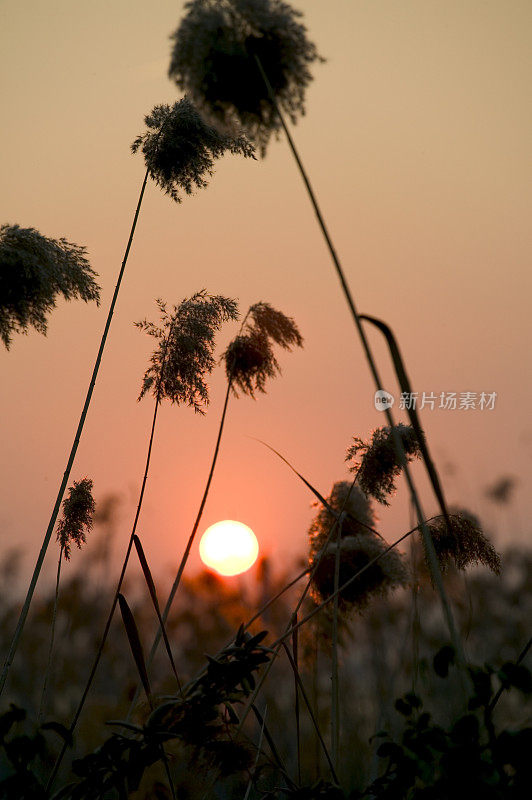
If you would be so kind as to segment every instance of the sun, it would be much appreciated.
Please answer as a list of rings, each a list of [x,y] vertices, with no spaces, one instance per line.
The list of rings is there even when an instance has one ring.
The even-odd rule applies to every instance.
[[[200,557],[206,566],[225,576],[230,576],[242,573],[249,569],[257,559],[259,548],[257,539],[253,531],[246,525],[240,522],[232,520],[224,520],[211,525],[202,536],[199,547]]]

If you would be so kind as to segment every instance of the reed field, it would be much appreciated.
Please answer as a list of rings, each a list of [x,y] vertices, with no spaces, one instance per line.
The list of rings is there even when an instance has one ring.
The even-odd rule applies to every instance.
[[[311,90],[336,53],[323,52],[318,33],[307,26],[303,2],[295,8],[282,0],[192,0],[178,4],[166,65],[172,101],[151,103],[123,148],[139,169],[137,186],[121,186],[109,167],[92,202],[87,188],[108,156],[87,132],[84,186],[64,204],[66,219],[54,223],[66,232],[70,209],[80,205],[71,237],[13,217],[0,226],[0,334],[4,376],[25,374],[41,411],[30,418],[23,383],[6,391],[13,411],[3,416],[5,476],[6,497],[0,553],[0,800],[364,800],[524,800],[532,795],[530,756],[532,752],[532,551],[517,500],[528,477],[505,461],[521,405],[509,406],[495,384],[470,385],[467,366],[496,364],[500,349],[525,382],[524,341],[512,329],[505,294],[513,284],[516,326],[528,294],[501,266],[496,314],[481,302],[494,273],[433,268],[440,286],[430,298],[423,287],[430,266],[405,274],[365,266],[362,247],[357,268],[341,254],[378,196],[342,193],[324,159],[314,165],[298,148]],[[252,192],[237,206],[227,175],[255,169],[265,176],[273,152],[283,149],[286,158],[264,196]],[[167,52],[153,61],[128,48],[127,24],[114,47],[140,97]],[[434,332],[456,324],[453,306],[469,308],[483,337],[462,348],[435,343]],[[422,392],[415,379],[418,363],[443,372],[450,349],[465,391]],[[102,273],[78,234],[100,221],[115,251],[112,277],[108,249]],[[99,39],[92,20],[107,13],[103,5],[77,17],[95,51],[90,63],[73,56],[72,69],[97,74]],[[330,3],[341,46],[349,47],[347,21],[359,6],[361,22],[372,18],[365,4]],[[117,92],[108,110],[110,154],[120,115],[130,120]],[[33,531],[42,504],[30,478],[46,471],[47,515]],[[215,192],[219,170],[226,193],[193,217],[186,208]],[[397,37],[416,20],[426,32],[424,10],[413,18],[396,7]],[[489,458],[470,471],[479,440],[490,431]],[[435,407],[448,421],[449,455],[432,420]],[[488,24],[479,3],[451,18]],[[145,16],[146,37],[163,3],[150,14],[133,3],[123,14]],[[65,302],[72,311],[67,336],[53,331]],[[329,214],[316,185],[327,184],[340,204]],[[212,272],[202,262],[206,242],[224,266]],[[364,162],[355,146],[344,151],[345,172]],[[278,547],[261,539],[261,525],[277,530]],[[385,242],[391,231],[368,226],[368,239]],[[324,129],[337,124],[327,97],[322,118]],[[157,265],[163,247],[172,250],[172,271]],[[452,297],[445,284],[445,269],[464,290]],[[290,183],[295,176],[306,207],[295,206]],[[35,367],[20,344],[38,341]],[[213,504],[225,518],[214,543]],[[15,32],[19,13],[13,5],[6,16]],[[431,8],[445,31],[444,8]],[[338,130],[338,150],[345,146],[347,132]],[[403,324],[407,317],[411,333],[404,347]],[[52,185],[42,220],[55,201]],[[11,444],[21,431],[25,448]],[[43,10],[36,7],[33,36]],[[251,521],[259,539],[238,517]],[[21,352],[19,372],[9,373]],[[292,533],[306,513],[307,525]]]

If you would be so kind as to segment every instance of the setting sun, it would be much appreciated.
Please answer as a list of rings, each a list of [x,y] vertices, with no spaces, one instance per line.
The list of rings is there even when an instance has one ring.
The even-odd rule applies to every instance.
[[[214,524],[207,529],[201,539],[199,547],[200,557],[206,566],[225,576],[230,576],[242,573],[249,569],[257,559],[259,548],[256,536],[248,526],[240,522],[232,520],[225,520]]]

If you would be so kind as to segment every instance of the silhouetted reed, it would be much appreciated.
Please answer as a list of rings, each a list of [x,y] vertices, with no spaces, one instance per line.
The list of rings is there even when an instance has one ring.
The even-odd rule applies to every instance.
[[[296,325],[293,320],[275,309],[269,304],[261,302],[250,307],[240,333],[229,345],[223,355],[228,381],[235,395],[239,396],[235,387],[253,398],[256,391],[265,393],[266,380],[280,374],[280,368],[273,350],[273,345],[277,344],[284,349],[291,350],[293,346],[303,347],[303,340]]]
[[[370,441],[365,441],[358,437],[353,437],[354,444],[347,449],[346,461],[356,462],[349,468],[357,477],[358,484],[363,491],[385,505],[389,505],[388,497],[395,495],[396,487],[394,480],[402,471],[406,463],[420,457],[420,445],[416,434],[413,428],[398,422],[394,431],[389,427],[383,427],[376,429],[373,433]],[[394,436],[399,436],[404,453],[399,454]]]
[[[78,298],[86,302],[93,301],[99,305],[100,289],[95,280],[97,276],[86,257],[86,248],[69,242],[63,238],[58,240],[46,237],[33,228],[23,228],[18,225],[3,224],[0,228],[0,336],[6,348],[10,347],[12,334],[16,332],[27,333],[30,326],[46,335],[49,312],[56,306],[57,297],[61,295],[66,301]]]
[[[217,364],[214,357],[215,335],[222,323],[239,318],[237,301],[220,296],[211,296],[202,291],[183,301],[178,307],[174,306],[172,313],[168,313],[166,303],[160,300],[156,301],[161,315],[161,321],[159,325],[145,320],[134,324],[141,330],[159,341],[150,359],[150,365],[144,375],[139,400],[150,391],[159,403],[165,398],[178,405],[183,404],[193,407],[195,412],[203,414],[209,399],[206,377]]]
[[[254,158],[254,147],[243,134],[234,136],[220,132],[206,122],[186,96],[171,107],[167,105],[158,105],[144,118],[148,131],[136,138],[132,145],[132,152],[142,151],[151,178],[176,202],[181,202],[179,190],[191,195],[195,187],[204,189],[208,184],[206,176],[213,176],[214,161],[226,152]]]
[[[462,510],[455,510],[450,513],[451,528],[450,532],[444,516],[438,516],[427,522],[442,571],[444,571],[451,565],[462,571],[471,565],[482,564],[498,575],[501,571],[501,563],[499,555],[482,531],[479,520],[472,513]]]
[[[63,502],[63,514],[57,526],[57,541],[59,542],[62,554],[66,560],[70,560],[72,544],[76,544],[79,550],[86,541],[86,536],[93,528],[93,517],[95,510],[95,502],[92,495],[93,483],[91,479],[85,478],[76,482],[68,489],[68,496]]]
[[[377,556],[383,555],[375,565],[339,594],[339,608],[342,613],[363,610],[375,595],[384,596],[391,590],[407,583],[408,575],[401,557],[394,549],[385,554],[388,544],[371,529],[375,524],[375,516],[368,498],[360,488],[346,481],[336,482],[326,502],[332,509],[342,515],[336,540],[330,538],[331,527],[336,521],[327,508],[322,508],[311,524],[309,531],[309,541],[310,547],[309,564],[312,574],[311,594],[317,603],[321,603]],[[339,574],[335,582],[335,573],[337,557],[339,561]]]

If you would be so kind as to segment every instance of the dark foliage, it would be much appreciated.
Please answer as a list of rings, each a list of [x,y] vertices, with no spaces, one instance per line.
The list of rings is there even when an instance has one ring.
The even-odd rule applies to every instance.
[[[222,774],[230,774],[251,767],[253,753],[248,746],[235,740],[238,718],[234,706],[244,701],[251,693],[255,685],[254,673],[269,660],[269,650],[260,644],[266,635],[265,631],[254,636],[244,633],[241,627],[232,645],[215,657],[208,657],[208,664],[203,674],[186,688],[181,695],[167,700],[153,710],[142,727],[126,723],[113,723],[125,733],[115,733],[96,751],[74,762],[74,771],[81,780],[67,789],[61,796],[73,800],[96,800],[112,789],[119,791],[133,792],[137,789],[146,769],[161,758],[161,745],[177,740],[193,748],[197,758],[220,770]]]
[[[419,696],[411,692],[396,701],[396,709],[404,718],[403,733],[398,741],[383,732],[376,735],[383,740],[376,753],[386,764],[384,772],[364,792],[355,794],[357,798],[378,798],[382,800],[442,800],[446,798],[482,798],[486,800],[521,800],[528,796],[531,787],[529,762],[532,743],[532,727],[497,731],[493,715],[497,685],[507,690],[513,689],[528,697],[532,692],[532,677],[528,669],[521,664],[507,663],[499,671],[489,666],[469,668],[472,687],[466,712],[445,726],[435,724]],[[454,654],[448,645],[434,657],[434,668],[441,679],[447,678]]]

